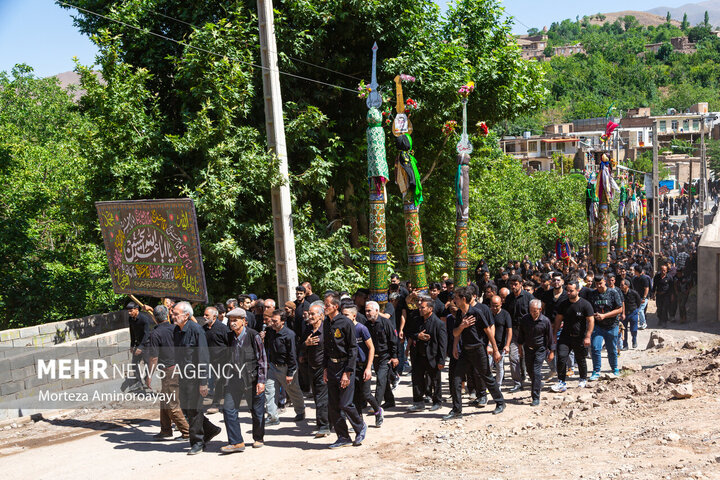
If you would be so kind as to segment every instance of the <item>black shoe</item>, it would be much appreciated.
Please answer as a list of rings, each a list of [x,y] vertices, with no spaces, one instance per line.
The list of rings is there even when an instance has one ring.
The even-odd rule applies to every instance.
[[[442,406],[441,403],[435,403],[430,407],[429,411],[435,411],[439,410]]]
[[[394,408],[396,407],[396,404],[394,403],[390,403],[386,402],[381,405],[381,408],[385,409]]]
[[[495,415],[499,414],[503,412],[505,408],[505,404],[503,403],[499,404],[497,404],[495,409],[493,410],[492,414]]]
[[[480,408],[485,406],[485,404],[480,404],[479,400],[477,399],[470,401],[468,405],[473,407]]]
[[[216,426],[215,429],[205,433],[203,437],[203,440],[206,445],[209,442],[215,437],[220,434],[222,430],[221,428]]]
[[[382,410],[375,416],[375,426],[376,428],[380,428],[382,425],[384,421],[384,416]]]
[[[483,395],[477,399],[477,402],[479,406],[483,406],[487,405],[488,402],[487,395]]]
[[[539,398],[537,399],[533,399],[531,403],[531,406],[538,406],[540,404],[540,400]]]
[[[271,417],[267,417],[265,420],[265,426],[273,426],[281,424],[279,418],[276,418],[272,419]]]
[[[509,393],[513,393],[524,390],[522,389],[524,388],[520,385],[516,385],[510,389],[509,392]]]
[[[153,434],[153,439],[162,441],[163,440],[171,440],[175,437],[174,436],[172,432],[168,433],[165,433],[161,432],[154,435]]]
[[[299,422],[304,421],[306,417],[304,412],[300,414],[297,414],[293,419],[294,422]]]
[[[425,396],[423,399],[424,403],[428,404],[432,403],[432,400],[430,396]]]
[[[442,417],[442,420],[445,421],[462,418],[462,413],[452,410],[450,412]]]
[[[188,452],[187,455],[194,455],[198,454],[204,450],[204,445],[199,442],[194,444]]]

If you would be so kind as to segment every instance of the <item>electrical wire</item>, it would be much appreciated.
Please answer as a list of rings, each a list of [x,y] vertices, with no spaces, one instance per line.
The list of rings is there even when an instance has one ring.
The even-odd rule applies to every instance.
[[[205,53],[223,58],[228,58],[236,62],[269,71],[272,69],[265,67],[224,54],[219,53],[189,44],[152,31],[148,29],[144,29],[81,7],[58,0],[59,4],[74,8],[82,12],[120,24],[126,27],[134,29],[142,33],[151,35],[180,45],[189,48],[200,51]],[[282,71],[278,69],[278,73],[290,77],[335,88],[357,94],[356,90],[310,78],[288,72]]]
[[[356,76],[348,74],[319,65],[285,54],[284,54],[288,59],[330,72],[356,80],[360,81],[362,79]],[[162,17],[174,21],[191,27],[196,30],[200,30],[201,28],[193,24],[177,18],[161,13],[141,5],[134,5],[145,11]],[[274,51],[276,54],[281,52]]]

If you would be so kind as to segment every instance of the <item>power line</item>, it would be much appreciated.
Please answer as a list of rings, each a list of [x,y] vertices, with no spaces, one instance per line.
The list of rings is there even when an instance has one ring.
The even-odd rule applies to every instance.
[[[274,52],[275,54],[280,53],[284,55],[289,59],[298,62],[320,69],[330,72],[356,80],[362,80],[361,78],[319,65],[297,58],[293,57],[281,52]],[[141,5],[136,6],[148,12],[162,17],[194,28],[196,30],[200,30],[201,28],[195,25],[185,21],[156,11]]]
[[[236,58],[226,54],[222,54],[183,42],[152,31],[148,29],[143,29],[116,19],[111,18],[93,11],[58,0],[59,4],[74,8],[85,13],[117,23],[129,28],[134,29],[142,33],[152,35],[157,37],[180,45],[189,48],[223,58],[228,58],[236,62],[244,64],[264,70],[271,70],[269,68]],[[355,90],[291,73],[282,71],[278,69],[278,73],[291,77],[335,88],[354,93],[358,92]]]

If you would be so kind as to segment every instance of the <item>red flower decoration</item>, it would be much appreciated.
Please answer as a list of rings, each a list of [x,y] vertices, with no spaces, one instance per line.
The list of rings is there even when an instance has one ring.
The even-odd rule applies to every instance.
[[[489,130],[485,122],[481,122],[478,124],[479,132],[482,136],[487,136],[489,132]]]

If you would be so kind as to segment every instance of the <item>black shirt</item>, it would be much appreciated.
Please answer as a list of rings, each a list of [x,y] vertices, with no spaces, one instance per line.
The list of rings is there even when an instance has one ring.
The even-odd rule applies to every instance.
[[[562,315],[563,323],[562,330],[560,336],[562,338],[577,337],[584,336],[587,329],[587,317],[592,317],[594,313],[592,305],[586,300],[582,298],[578,298],[574,303],[567,299],[557,306],[557,314]]]
[[[590,296],[590,295],[594,290],[586,286],[583,286],[580,291],[579,293],[579,297],[583,299],[588,300]]]
[[[311,293],[311,294],[305,297],[306,302],[308,302],[308,304],[311,304],[315,302],[320,300],[319,296],[313,293]]]
[[[154,324],[154,322],[150,316],[145,312],[139,312],[135,319],[134,317],[128,316],[129,322],[129,327],[131,343],[131,347],[136,347],[141,345],[145,339],[150,333]]]
[[[673,290],[673,278],[667,273],[664,278],[658,273],[654,276],[653,283],[653,291],[659,296],[663,296],[671,294]]]
[[[434,301],[433,306],[433,312],[439,319],[444,316],[443,314],[445,310],[445,306],[443,302],[438,298],[437,297]]]
[[[354,372],[358,355],[355,327],[352,321],[343,315],[338,313],[332,320],[327,316],[323,322],[323,332],[325,340],[324,345],[324,359],[325,369],[331,363],[331,359],[347,359],[344,368],[344,372]]]
[[[541,313],[536,321],[529,313],[520,319],[519,324],[518,343],[523,345],[524,348],[530,348],[535,349],[543,347],[550,350],[552,343],[552,330],[549,319]]]
[[[300,347],[310,367],[316,369],[324,367],[323,359],[324,343],[323,324],[321,323],[317,331],[313,333],[312,327],[308,326],[305,329],[302,337],[301,338]],[[317,345],[307,346],[303,343],[311,336],[318,337],[320,342]]]
[[[182,330],[179,325],[175,324],[173,332],[173,340],[176,348],[175,355],[176,364],[182,369],[191,364],[197,369],[197,378],[193,379],[188,376],[188,380],[199,380],[200,385],[206,385],[208,381],[207,375],[202,375],[201,372],[208,372],[210,359],[206,336],[201,326],[189,319]],[[181,377],[181,381],[187,377]]]
[[[625,310],[626,316],[631,314],[641,306],[642,302],[640,295],[636,291],[632,289],[628,289],[627,293],[624,293],[623,296],[625,306]]]
[[[512,321],[510,315],[506,310],[501,308],[497,315],[491,312],[495,327],[495,339],[499,350],[502,350],[507,341],[507,329],[512,328]]]
[[[207,323],[202,327],[205,333],[210,355],[210,359],[213,364],[221,363],[227,356],[227,348],[229,345],[228,336],[230,329],[220,321],[216,320],[210,328]]]
[[[529,313],[529,305],[534,296],[525,290],[521,290],[521,294],[517,297],[511,292],[506,298],[504,308],[507,310],[511,317],[513,325],[513,329],[517,329],[519,320],[525,315]],[[518,335],[514,331],[513,336]]]
[[[393,327],[394,327],[397,332],[398,328],[398,320],[396,319],[395,308],[391,302],[387,302],[385,305],[384,309],[384,313],[390,316],[388,319]]]
[[[476,319],[474,325],[464,329],[461,334],[461,339],[463,343],[463,348],[476,347],[480,345],[488,345],[488,339],[484,329],[490,327],[493,323],[492,315],[490,309],[486,305],[480,304],[476,304],[475,306],[471,306],[466,314],[462,315],[462,311],[458,311],[458,315],[459,319],[458,324],[462,322],[462,318],[466,316],[472,316]]]
[[[645,294],[645,289],[650,287],[650,283],[645,275],[639,275],[641,276],[636,276],[632,278],[631,282],[633,290],[635,290],[642,298]]]
[[[552,323],[553,322],[558,311],[558,306],[564,301],[568,300],[568,296],[563,289],[560,294],[556,299],[554,289],[552,289],[545,293],[542,299],[544,306],[544,313]]]
[[[287,366],[287,376],[293,376],[297,368],[296,339],[295,333],[286,326],[284,326],[278,333],[273,329],[266,329],[265,339],[265,343],[268,355],[268,360],[274,364]]]
[[[164,368],[175,365],[175,361],[173,333],[175,326],[167,321],[159,324],[149,335],[148,347],[148,353],[150,358],[154,357],[158,358],[158,368]]]
[[[246,316],[247,326],[252,329],[256,331],[262,331],[263,323],[262,316],[258,317],[253,313],[249,311],[246,311]]]
[[[616,290],[608,288],[604,293],[600,293],[597,289],[593,291],[589,298],[589,301],[593,307],[594,313],[602,313],[604,314],[622,307],[622,300]],[[618,323],[617,316],[612,316],[596,322],[595,324],[605,328],[612,328]]]
[[[380,357],[397,358],[397,344],[398,340],[394,324],[388,319],[378,316],[376,322],[368,321],[367,326],[372,339],[375,350],[375,355]]]

